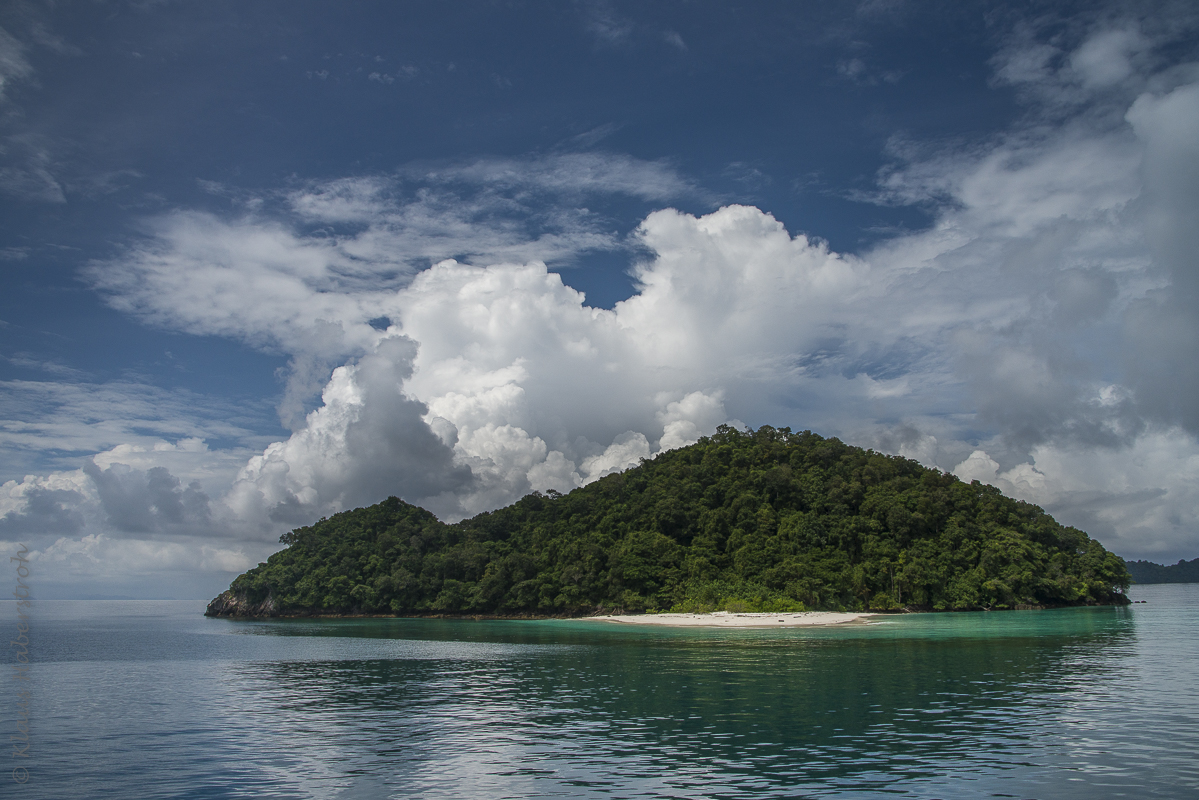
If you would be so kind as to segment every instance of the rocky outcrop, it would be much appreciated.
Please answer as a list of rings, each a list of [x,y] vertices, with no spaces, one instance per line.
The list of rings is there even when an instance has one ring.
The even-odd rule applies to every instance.
[[[257,603],[251,603],[243,594],[236,594],[231,591],[225,591],[209,603],[205,612],[205,616],[216,617],[273,617],[279,615],[273,595],[269,595],[263,600]]]

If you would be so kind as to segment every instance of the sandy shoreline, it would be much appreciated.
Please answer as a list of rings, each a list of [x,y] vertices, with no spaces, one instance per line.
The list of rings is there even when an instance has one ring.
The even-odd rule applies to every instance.
[[[633,615],[609,615],[590,617],[586,619],[617,623],[640,625],[723,627],[735,628],[824,626],[866,621],[873,614],[854,612],[830,612],[810,611],[806,612],[767,613],[749,613],[717,612],[705,614],[666,613]]]

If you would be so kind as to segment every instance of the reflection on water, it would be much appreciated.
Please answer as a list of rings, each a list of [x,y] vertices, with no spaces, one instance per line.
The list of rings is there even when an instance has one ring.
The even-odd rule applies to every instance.
[[[105,604],[45,610],[39,628],[37,767],[25,797],[712,797],[1192,797],[1199,786],[1191,761],[1199,743],[1199,703],[1193,669],[1199,646],[1192,619],[1199,586],[1140,588],[1150,603],[1133,608],[887,617],[881,624],[806,630],[656,630],[585,621],[496,622],[405,620],[237,622],[204,619],[188,604]]]

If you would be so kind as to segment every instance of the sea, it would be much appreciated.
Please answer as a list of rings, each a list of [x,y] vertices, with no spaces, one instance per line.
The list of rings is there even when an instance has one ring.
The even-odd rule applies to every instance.
[[[579,620],[370,619],[245,621],[204,618],[202,601],[35,601],[31,609],[28,682],[6,675],[0,718],[10,740],[21,743],[22,715],[30,719],[27,755],[4,756],[0,797],[61,800],[92,798],[731,798],[1199,798],[1199,584],[1133,586],[1131,607],[890,615],[868,623],[804,629],[671,629]],[[16,609],[8,602],[7,626],[16,630]]]

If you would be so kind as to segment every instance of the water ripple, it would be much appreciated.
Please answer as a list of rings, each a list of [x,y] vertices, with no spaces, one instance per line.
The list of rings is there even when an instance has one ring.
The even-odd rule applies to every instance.
[[[45,606],[37,623],[35,727],[36,769],[22,797],[169,798],[647,797],[692,798],[828,797],[1018,798],[1193,797],[1199,790],[1192,754],[1199,752],[1199,638],[1193,621],[1199,587],[1144,587],[1138,592],[1151,603],[1130,609],[905,616],[877,625],[806,631],[727,631],[631,629],[582,621],[506,622],[403,620],[235,623],[200,618],[189,604]]]

